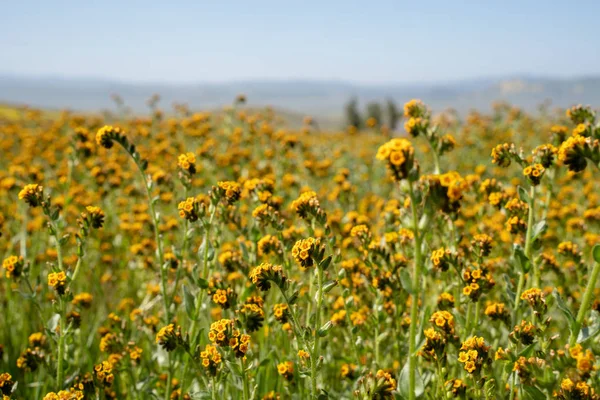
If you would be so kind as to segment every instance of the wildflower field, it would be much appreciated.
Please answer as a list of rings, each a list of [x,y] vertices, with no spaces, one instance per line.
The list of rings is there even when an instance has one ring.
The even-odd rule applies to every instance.
[[[162,111],[154,98],[147,117],[128,116],[121,107],[100,116],[21,109],[0,118],[0,390],[3,400],[16,399],[363,399],[599,399],[600,305],[596,287],[600,266],[600,193],[599,188],[600,124],[591,108],[581,106],[533,115],[501,103],[488,114],[433,113],[417,99],[405,104],[402,131],[394,133],[372,120],[368,130],[326,134],[308,117],[300,131],[287,130],[272,110],[249,111],[242,96],[221,114],[196,113],[181,105]]]

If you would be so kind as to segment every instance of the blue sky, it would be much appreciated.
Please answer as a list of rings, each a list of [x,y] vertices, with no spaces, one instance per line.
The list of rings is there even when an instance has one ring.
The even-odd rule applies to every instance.
[[[106,0],[102,1],[21,0],[4,2],[0,8],[0,73],[76,77],[96,77],[127,81],[176,82],[209,82],[254,79],[335,79],[360,83],[425,82],[519,74],[567,77],[600,73],[599,29],[600,1],[480,1],[440,0],[424,1],[280,0],[276,1],[176,0],[172,1]]]

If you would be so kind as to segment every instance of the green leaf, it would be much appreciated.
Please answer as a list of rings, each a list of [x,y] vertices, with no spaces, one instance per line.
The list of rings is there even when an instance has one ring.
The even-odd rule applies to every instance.
[[[247,372],[253,369],[254,367],[254,363],[256,362],[252,361],[245,367],[244,372]]]
[[[342,258],[341,252],[339,251],[338,251],[335,257],[335,258],[334,262],[337,263],[341,262]]]
[[[517,244],[516,243],[513,247],[513,257],[518,267],[525,273],[529,272],[531,268],[531,263],[529,259],[525,254],[523,247]]]
[[[288,301],[289,305],[292,305],[296,303],[299,297],[299,292],[297,289],[296,292],[295,290],[291,296],[290,296]]]
[[[400,279],[403,287],[409,294],[413,294],[414,290],[413,292],[412,284],[409,272],[405,269],[400,270]]]
[[[398,392],[404,399],[408,399],[410,391],[409,386],[409,363],[407,362],[402,369],[398,381]],[[423,380],[417,369],[415,372],[415,396],[420,397],[424,392],[424,385]]]
[[[324,284],[322,289],[323,291],[323,293],[327,293],[331,291],[338,283],[336,280],[331,280],[333,281],[329,281]]]
[[[191,239],[193,236],[195,232],[195,229],[193,228],[189,229],[188,229],[186,233],[186,237],[187,239]]]
[[[260,361],[259,366],[257,367],[262,367],[267,365],[271,363],[271,359],[267,357],[267,358],[264,359]]]
[[[208,250],[208,261],[212,261],[214,259],[215,255],[215,248],[211,246],[210,246]]]
[[[562,313],[565,315],[569,323],[569,328],[571,332],[574,332],[574,328],[575,328],[577,323],[575,318],[555,288],[552,294],[557,301],[557,305]]]
[[[422,316],[416,337],[416,342],[420,345],[416,347],[419,349],[422,347],[420,344],[423,340],[424,343],[423,333],[423,331],[422,327],[426,326],[426,323],[429,319],[431,314],[431,310],[429,306],[427,306]]]
[[[234,375],[238,377],[242,377],[243,376],[243,372],[241,367],[238,363],[234,362],[230,362],[228,361],[226,362],[229,369]]]
[[[346,307],[350,307],[354,304],[354,300],[353,296],[350,296],[345,290],[344,295],[345,301],[345,305]]]
[[[593,256],[593,257],[596,263],[600,263],[600,245],[596,245],[596,247],[595,245],[592,252]]]
[[[50,219],[54,221],[56,221],[58,219],[60,210],[57,208],[56,208],[51,212],[50,217]]]
[[[536,347],[536,343],[533,343],[527,346],[518,353],[518,357],[529,357],[529,356],[535,348]]]
[[[503,273],[503,277],[506,285],[505,288],[506,293],[508,297],[512,302],[514,305],[516,296],[515,292],[510,288],[513,286],[508,275]]]
[[[70,234],[66,234],[62,236],[62,237],[59,241],[60,245],[63,246],[67,243],[70,237]]]
[[[526,190],[523,187],[519,186],[518,189],[518,193],[520,200],[528,204],[530,204],[531,200],[529,195]]]
[[[332,260],[332,256],[331,255],[322,260],[319,266],[324,272],[330,265]]]
[[[242,254],[243,259],[247,261],[249,261],[249,254],[248,249],[245,243],[241,242],[240,243],[240,247]]]
[[[545,400],[548,398],[547,397],[541,390],[534,386],[522,385],[521,386],[521,387],[525,393],[524,399],[538,400]]]
[[[209,286],[209,282],[207,280],[202,278],[198,278],[198,286],[203,289],[207,289]]]
[[[57,342],[57,335],[56,330],[60,321],[60,314],[56,313],[49,319],[46,325],[45,330],[48,335],[49,336],[55,341]]]
[[[333,326],[333,325],[332,321],[327,321],[322,327],[318,329],[317,333],[319,336],[320,337],[325,337],[328,333],[328,332]]]
[[[195,308],[195,301],[194,297],[189,291],[186,285],[183,285],[183,295],[184,293],[183,299],[185,310],[189,318],[193,319],[194,318]]]
[[[588,326],[581,328],[577,339],[577,343],[583,343],[597,336],[600,332],[600,320],[597,313],[592,313],[592,324]]]
[[[543,219],[534,225],[533,228],[532,232],[533,236],[532,239],[534,240],[547,231],[548,227],[548,225],[545,219]]]

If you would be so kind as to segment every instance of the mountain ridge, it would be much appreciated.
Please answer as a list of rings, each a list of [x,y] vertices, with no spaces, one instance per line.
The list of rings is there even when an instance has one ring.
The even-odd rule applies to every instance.
[[[111,95],[118,94],[133,111],[139,113],[147,112],[146,100],[158,92],[163,107],[170,107],[172,103],[187,103],[192,109],[214,109],[231,103],[237,94],[245,93],[251,106],[260,107],[269,105],[299,113],[342,121],[344,103],[355,96],[363,107],[370,101],[385,101],[388,97],[400,104],[412,98],[420,98],[436,111],[451,108],[463,113],[471,109],[488,110],[494,101],[506,101],[533,112],[540,104],[550,101],[553,106],[564,107],[579,103],[600,106],[600,76],[560,77],[548,77],[525,74],[499,77],[482,77],[448,82],[371,84],[334,80],[291,79],[287,80],[240,80],[227,82],[157,83],[124,82],[110,79],[50,76],[29,76],[9,74],[0,74],[0,102],[7,103],[25,104],[37,107],[58,109],[67,108],[79,111],[96,111],[115,107]]]

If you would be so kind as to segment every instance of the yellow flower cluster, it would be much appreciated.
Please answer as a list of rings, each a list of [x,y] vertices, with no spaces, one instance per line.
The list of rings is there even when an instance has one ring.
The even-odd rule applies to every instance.
[[[380,369],[376,374],[376,379],[382,381],[381,386],[380,392],[383,399],[392,398],[392,393],[396,388],[397,384],[396,380],[390,373]]]
[[[113,145],[113,140],[119,138],[124,135],[124,131],[122,128],[109,125],[105,125],[97,131],[96,136],[96,143],[101,146],[110,149]]]
[[[269,263],[262,263],[251,271],[249,275],[249,279],[262,291],[266,291],[270,289],[270,281],[275,282],[279,287],[285,282],[286,278],[284,274],[281,266],[274,266]]]
[[[315,263],[315,259],[313,257],[315,252],[318,248],[320,244],[320,239],[311,237],[310,238],[298,240],[294,245],[292,249],[292,255],[298,264],[304,269],[312,267]]]
[[[481,337],[472,336],[462,343],[459,354],[458,361],[463,364],[464,369],[470,374],[478,373],[482,367],[489,359],[488,353],[489,347],[485,345],[484,339]]]
[[[279,374],[284,377],[287,381],[292,381],[294,376],[294,365],[292,361],[286,361],[277,365],[277,369]]]
[[[377,152],[376,159],[387,162],[387,167],[391,172],[394,180],[399,181],[407,178],[414,165],[414,149],[411,143],[407,139],[401,138],[394,138],[380,147]]]
[[[442,271],[448,270],[450,263],[450,257],[452,253],[451,250],[443,247],[440,247],[432,252],[430,258],[434,266]]]
[[[229,339],[229,345],[234,352],[236,357],[240,358],[245,356],[249,348],[250,344],[251,337],[247,334],[243,334],[240,336],[236,336],[237,331],[234,330],[233,337]],[[253,306],[257,305],[252,304]]]
[[[545,300],[543,292],[537,288],[531,288],[524,291],[521,295],[521,300],[527,301],[531,307],[537,310],[541,308],[545,308]]]
[[[257,245],[258,255],[263,256],[271,254],[280,254],[282,251],[282,246],[279,240],[276,236],[270,235],[265,235],[258,241]]]
[[[538,163],[524,168],[523,173],[528,179],[532,185],[536,186],[540,183],[545,171],[544,165]]]
[[[314,215],[318,214],[321,210],[319,201],[317,195],[314,191],[307,191],[300,194],[300,196],[291,203],[290,208],[296,212],[301,218],[306,218],[310,215]]]
[[[189,152],[182,154],[181,153],[178,157],[178,167],[192,175],[195,174],[196,170],[196,157],[194,153]]]
[[[219,305],[223,308],[226,309],[230,307],[231,306],[231,302],[233,295],[233,291],[230,287],[226,289],[217,289],[215,293],[212,296],[212,298],[213,302]]]
[[[178,212],[180,217],[188,220],[191,222],[197,221],[199,217],[199,201],[194,197],[188,197],[186,200],[182,201],[178,204]]]
[[[114,380],[113,368],[113,364],[108,361],[103,361],[102,363],[95,365],[94,370],[96,378],[102,385],[109,387],[111,386]]]
[[[12,390],[14,383],[12,380],[12,376],[8,373],[1,373],[0,376],[0,393],[4,393],[5,395],[13,393],[12,392]]]
[[[19,192],[18,197],[21,200],[23,200],[32,207],[36,207],[42,203],[43,197],[43,186],[36,184],[28,184]]]
[[[497,145],[493,148],[491,154],[493,164],[494,163],[501,167],[508,167],[512,161],[511,157],[515,154],[515,148],[514,144],[505,143]]]
[[[493,320],[499,320],[504,322],[508,324],[510,320],[510,312],[506,307],[504,303],[493,302],[495,303],[488,304],[484,312],[484,314]]]
[[[368,226],[364,224],[354,226],[351,230],[351,237],[366,238],[369,236],[369,230]]]
[[[66,275],[64,271],[61,271],[57,273],[52,273],[48,274],[47,281],[48,281],[48,285],[56,290],[58,294],[63,294],[65,289],[66,283]]]
[[[452,314],[447,311],[437,311],[432,314],[430,318],[430,322],[435,324],[435,326],[444,332],[449,335],[453,335],[455,328],[454,318]]]
[[[23,269],[24,262],[23,258],[19,256],[19,257],[13,255],[4,259],[2,265],[5,271],[6,278],[17,277],[21,276],[22,267]]]
[[[492,241],[493,243],[492,237],[486,234],[478,234],[473,237],[471,244],[476,251],[479,257],[487,257],[490,253],[492,249]]]
[[[178,345],[183,343],[183,340],[180,327],[177,327],[173,324],[168,324],[159,330],[155,338],[155,342],[160,345],[167,351],[173,351]]]
[[[213,322],[210,327],[208,337],[210,341],[217,344],[221,346],[228,346],[231,338],[236,338],[240,336],[240,331],[234,328],[234,320],[228,319],[221,319],[221,320]]]
[[[204,349],[200,354],[201,360],[202,358],[202,363],[203,367],[207,369],[210,375],[212,376],[216,375],[217,369],[218,371],[219,366],[222,362],[222,357],[215,345],[207,344]]]
[[[580,374],[585,375],[590,373],[597,369],[595,365],[595,357],[592,351],[588,349],[584,351],[581,344],[577,344],[569,349],[569,353],[572,358],[576,360],[576,367]]]
[[[288,305],[284,303],[278,303],[273,306],[273,314],[276,320],[282,323],[286,323],[288,321],[289,311]]]
[[[86,211],[81,214],[81,220],[83,224],[87,223],[86,228],[89,227],[96,229],[103,227],[105,215],[103,210],[96,206],[87,206]]]
[[[597,162],[599,156],[598,153],[600,146],[599,141],[590,137],[576,135],[570,137],[559,146],[558,153],[558,161],[567,166],[570,171],[577,172],[583,171],[587,165],[586,157],[591,157]]]
[[[81,390],[77,390],[73,388],[69,390],[62,390],[57,393],[53,392],[48,393],[42,400],[80,400],[84,399],[84,394]]]
[[[93,300],[93,296],[89,293],[85,292],[84,293],[80,293],[74,296],[73,301],[72,299],[72,304],[76,306],[81,306],[85,308],[89,308],[91,305]]]
[[[425,108],[424,104],[421,100],[417,99],[412,99],[405,103],[403,107],[404,111],[404,116],[408,118],[413,117],[420,116]]]
[[[239,184],[235,182],[231,181],[222,181],[218,183],[218,188],[221,195],[225,197],[226,202],[231,205],[236,202],[240,198],[241,194],[241,188]]]
[[[561,400],[569,400],[573,399],[582,400],[597,400],[598,396],[596,395],[595,390],[591,387],[584,381],[579,381],[575,383],[572,379],[568,378],[564,378],[561,382],[560,387],[560,392],[554,393],[554,397]]]

